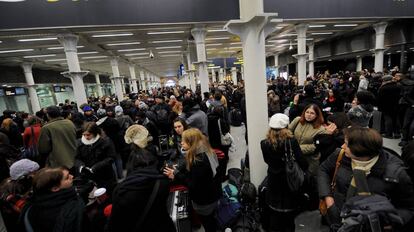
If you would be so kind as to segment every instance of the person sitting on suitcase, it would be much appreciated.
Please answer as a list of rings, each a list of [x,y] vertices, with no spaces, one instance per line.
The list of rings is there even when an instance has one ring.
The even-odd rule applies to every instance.
[[[147,144],[148,131],[143,126],[137,125],[132,125],[126,132],[125,138],[126,142],[132,144],[132,151],[127,166],[127,178],[117,186],[113,193],[113,197],[112,214],[109,221],[108,228],[109,231],[153,232],[159,231],[166,232],[174,232],[175,228],[167,209],[167,200],[169,193],[169,180],[162,175],[157,167],[158,163],[157,157],[145,148]]]
[[[217,232],[217,225],[215,215],[218,201],[220,198],[222,193],[220,180],[217,177],[218,160],[216,155],[212,149],[206,138],[199,129],[191,128],[184,131],[182,135],[182,147],[186,152],[186,169],[178,172],[174,167],[166,167],[163,173],[171,179],[180,179],[186,182],[188,186],[190,199],[195,212],[199,215],[203,226],[206,232]]]

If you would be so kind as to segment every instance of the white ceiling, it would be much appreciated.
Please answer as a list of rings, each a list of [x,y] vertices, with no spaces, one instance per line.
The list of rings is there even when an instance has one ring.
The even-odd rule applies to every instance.
[[[58,28],[52,29],[16,30],[0,31],[0,65],[17,66],[26,61],[34,63],[34,67],[46,69],[52,69],[62,71],[67,69],[64,52],[57,39],[42,41],[22,42],[18,40],[44,38],[56,38],[57,34],[68,33],[79,35],[78,52],[81,69],[109,75],[112,73],[110,62],[111,57],[116,56],[120,58],[120,72],[122,76],[129,76],[128,64],[135,64],[160,77],[175,76],[180,63],[184,63],[183,55],[188,49],[191,28],[195,26],[194,24],[171,24],[165,25],[114,26],[104,27]],[[351,31],[363,29],[371,26],[377,20],[355,20],[294,21],[286,21],[277,25],[274,32],[266,38],[266,55],[283,52],[289,48],[291,43],[294,47],[296,43],[295,25],[302,23],[310,24],[307,34],[308,41],[318,43],[324,40],[345,34]],[[216,58],[237,57],[242,57],[240,38],[222,30],[225,22],[204,24],[208,30],[206,44],[207,58],[211,60]],[[124,36],[102,37],[98,36],[110,34],[124,34]],[[6,52],[7,50],[28,49],[21,52]],[[154,60],[149,58],[150,50],[155,56]],[[152,34],[155,33],[163,32],[166,34]],[[42,57],[33,57],[33,56],[45,55]],[[121,43],[135,43],[127,45]],[[337,26],[347,24],[347,26]]]

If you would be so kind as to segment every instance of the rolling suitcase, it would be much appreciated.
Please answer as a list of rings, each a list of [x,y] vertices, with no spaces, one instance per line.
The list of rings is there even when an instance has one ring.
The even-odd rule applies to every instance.
[[[190,215],[190,202],[187,188],[183,186],[174,186],[170,189],[170,193],[168,199],[167,208],[174,224],[177,232],[192,232],[192,225]]]

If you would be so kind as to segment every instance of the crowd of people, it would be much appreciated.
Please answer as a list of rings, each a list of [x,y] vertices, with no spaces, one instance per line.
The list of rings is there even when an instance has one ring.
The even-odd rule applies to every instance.
[[[113,97],[88,97],[88,103],[78,106],[67,101],[56,106],[50,106],[32,115],[5,109],[1,117],[0,140],[0,211],[7,231],[176,231],[175,226],[168,213],[167,202],[170,186],[183,185],[188,189],[192,212],[207,232],[218,230],[216,219],[218,202],[222,195],[221,183],[227,180],[227,166],[234,143],[231,139],[231,126],[247,126],[244,88],[242,80],[237,86],[231,83],[211,84],[210,92],[202,93],[178,86],[134,93],[119,101]],[[395,208],[399,221],[388,221],[386,225],[397,231],[410,231],[414,209],[413,171],[414,159],[413,139],[414,131],[414,80],[399,72],[377,73],[364,70],[360,72],[319,73],[306,79],[304,86],[298,86],[296,77],[278,77],[268,81],[268,104],[269,130],[261,145],[264,160],[268,165],[268,190],[265,203],[271,208],[269,231],[295,231],[294,219],[299,211],[317,209],[321,199],[328,209],[324,219],[331,228],[338,228],[346,224],[341,211],[350,199],[359,194],[360,179],[358,173],[363,172],[362,182],[366,182],[370,193],[386,196]],[[300,192],[289,189],[286,177],[286,154],[291,154],[306,177]],[[403,152],[401,157],[383,146],[383,138],[400,139]],[[224,143],[223,136],[231,140]]]

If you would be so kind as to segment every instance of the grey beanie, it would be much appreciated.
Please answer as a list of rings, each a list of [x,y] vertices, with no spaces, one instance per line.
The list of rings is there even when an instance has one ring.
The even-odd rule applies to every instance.
[[[33,172],[39,169],[39,164],[35,162],[28,159],[22,159],[14,163],[10,166],[10,176],[12,180],[17,180],[23,176],[24,176]]]

